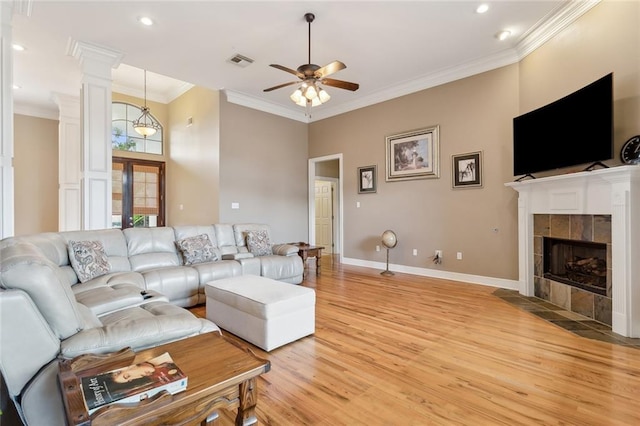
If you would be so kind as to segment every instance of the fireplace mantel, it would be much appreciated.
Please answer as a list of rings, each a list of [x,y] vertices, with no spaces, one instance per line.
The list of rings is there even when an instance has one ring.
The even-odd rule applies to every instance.
[[[534,296],[533,214],[602,215],[611,215],[612,239],[612,330],[620,335],[636,338],[640,337],[640,165],[630,165],[547,177],[504,184],[519,192],[518,204],[519,292],[526,296]]]

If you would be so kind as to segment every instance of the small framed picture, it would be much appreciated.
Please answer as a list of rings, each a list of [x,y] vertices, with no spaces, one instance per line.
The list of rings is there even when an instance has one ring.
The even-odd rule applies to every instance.
[[[371,166],[361,167],[358,168],[358,193],[376,193],[377,168],[376,164]]]
[[[452,155],[452,181],[454,189],[465,188],[482,187],[482,151],[456,155]]]

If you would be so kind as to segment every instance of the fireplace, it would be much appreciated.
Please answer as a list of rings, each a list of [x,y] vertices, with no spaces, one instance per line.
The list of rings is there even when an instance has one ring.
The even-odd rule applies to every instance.
[[[561,282],[580,289],[604,296],[607,296],[607,246],[603,243],[599,243],[543,237],[543,276],[548,279]]]
[[[533,220],[534,296],[548,301],[565,309],[593,319],[604,324],[612,325],[611,268],[609,259],[611,259],[611,215],[533,214]]]
[[[611,325],[612,331],[623,336],[636,338],[640,337],[640,261],[640,225],[637,220],[640,215],[640,167],[636,165],[627,165],[589,171],[569,173],[516,182],[511,182],[504,184],[518,192],[518,240],[519,290],[522,295],[540,297],[555,304]],[[606,296],[567,284],[559,280],[545,277],[543,255],[544,237],[602,243],[606,245]],[[607,228],[608,236],[601,234]]]

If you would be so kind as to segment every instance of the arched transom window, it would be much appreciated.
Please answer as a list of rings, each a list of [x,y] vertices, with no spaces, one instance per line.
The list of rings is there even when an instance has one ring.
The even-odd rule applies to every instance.
[[[113,150],[145,153],[163,155],[163,127],[150,113],[149,116],[152,121],[160,126],[160,130],[153,135],[145,138],[136,132],[133,127],[133,121],[140,117],[142,113],[142,109],[138,106],[122,102],[112,102],[112,144]]]

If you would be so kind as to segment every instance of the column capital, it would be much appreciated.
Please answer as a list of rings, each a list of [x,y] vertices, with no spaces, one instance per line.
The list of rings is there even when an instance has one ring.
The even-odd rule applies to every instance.
[[[87,42],[78,41],[70,38],[67,47],[67,54],[77,59],[82,67],[82,70],[85,75],[111,80],[111,69],[119,66],[124,55],[123,53],[110,48]]]

